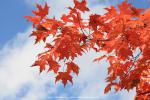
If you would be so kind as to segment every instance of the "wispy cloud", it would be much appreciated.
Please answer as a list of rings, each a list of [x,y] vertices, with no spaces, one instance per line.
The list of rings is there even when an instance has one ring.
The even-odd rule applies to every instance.
[[[43,86],[46,81],[50,81],[50,78],[46,78],[42,75],[38,77],[35,76],[38,76],[38,70],[39,69],[35,68],[34,69],[30,67],[36,57],[37,54],[42,50],[41,46],[39,46],[33,45],[33,41],[32,41],[27,37],[29,32],[31,32],[30,29],[28,31],[22,34],[19,33],[16,37],[7,44],[5,46],[1,51],[0,64],[0,98],[1,98],[9,96],[16,97],[13,95],[18,94],[18,93],[22,88],[28,84],[31,84],[28,86],[33,86],[31,90],[34,90],[32,89],[37,87],[38,89],[39,85],[43,84]],[[44,78],[46,79],[43,79]]]

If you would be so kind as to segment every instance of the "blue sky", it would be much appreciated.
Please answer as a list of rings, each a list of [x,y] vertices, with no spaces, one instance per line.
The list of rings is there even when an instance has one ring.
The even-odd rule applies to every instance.
[[[31,13],[32,8],[33,9],[30,5],[29,7],[28,4],[23,0],[0,0],[0,13],[1,11],[0,18],[0,23],[1,21],[0,28],[0,47],[4,46],[2,45],[4,44],[11,39],[15,37],[18,32],[22,32],[26,30],[27,28],[28,26],[29,28],[30,23],[27,23],[26,20],[23,19],[23,16],[28,15],[32,14]]]
[[[61,97],[71,97],[69,98],[64,98],[69,100],[74,98],[74,100],[78,99],[79,100],[90,98],[90,97],[97,100],[107,100],[111,98],[111,100],[126,100],[128,97],[128,100],[132,100],[135,94],[134,90],[129,93],[126,90],[116,94],[112,91],[106,95],[103,94],[103,90],[106,85],[105,80],[107,69],[107,62],[104,60],[99,63],[92,63],[92,59],[99,55],[92,52],[92,51],[76,60],[76,61],[81,67],[81,71],[78,77],[74,77],[74,85],[69,85],[65,88],[59,83],[55,85],[54,82],[54,77],[53,73],[47,74],[48,73],[43,73],[39,76],[38,72],[38,68],[32,68],[28,67],[35,61],[37,54],[43,50],[42,43],[38,45],[34,45],[34,38],[28,38],[29,34],[32,30],[31,27],[31,23],[28,22],[22,17],[26,15],[31,15],[31,10],[33,10],[35,2],[44,1],[42,0],[0,0],[0,23],[1,21],[0,28],[0,99],[5,100],[36,100],[65,100]],[[71,0],[60,0],[47,0],[48,4],[52,7],[50,14],[58,16],[64,11],[64,6],[72,5]],[[95,12],[104,13],[103,8],[109,5],[113,5],[124,0],[114,0],[114,2],[111,0],[89,0],[90,8]],[[150,6],[147,0],[128,0],[134,3],[135,6],[140,7],[146,7]],[[53,99],[57,96],[58,98]]]

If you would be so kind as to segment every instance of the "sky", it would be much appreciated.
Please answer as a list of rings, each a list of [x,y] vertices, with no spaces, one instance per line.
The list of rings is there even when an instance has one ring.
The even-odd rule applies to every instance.
[[[93,63],[92,60],[102,54],[97,54],[91,51],[75,60],[78,65],[80,65],[80,72],[78,77],[73,77],[74,85],[68,84],[65,89],[61,83],[54,84],[54,77],[53,73],[48,73],[44,72],[39,75],[39,71],[38,68],[32,68],[30,67],[35,60],[37,56],[36,55],[42,51],[44,51],[42,47],[43,43],[37,44],[39,45],[34,45],[34,38],[30,38],[28,37],[32,30],[31,23],[27,22],[22,16],[28,15],[32,15],[31,12],[35,7],[35,2],[43,3],[45,0],[0,0],[0,23],[1,21],[0,28],[0,100],[72,100],[70,99],[77,100],[83,100],[87,99],[94,100],[133,100],[135,94],[135,90],[128,92],[124,90],[118,93],[114,93],[113,89],[109,94],[104,94],[103,91],[107,84],[105,80],[107,73],[107,68],[108,64],[105,59],[98,63]],[[59,17],[61,14],[66,12],[65,7],[68,6],[73,5],[72,0],[46,0],[51,7],[50,16],[54,16]],[[112,0],[88,0],[88,4],[92,10],[92,13],[97,13],[102,14],[106,12],[102,8],[112,5],[116,5],[124,0],[114,0],[112,3]],[[143,7],[148,8],[150,5],[148,0],[128,0],[131,2],[137,7]]]

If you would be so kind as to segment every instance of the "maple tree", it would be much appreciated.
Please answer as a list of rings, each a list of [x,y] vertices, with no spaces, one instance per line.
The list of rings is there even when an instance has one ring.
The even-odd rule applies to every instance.
[[[33,23],[33,27],[34,29],[31,35],[36,37],[36,44],[40,42],[40,41],[44,41],[46,50],[38,55],[38,58],[32,66],[39,66],[40,72],[46,70],[46,66],[50,67],[47,72],[52,71],[56,74],[56,78],[55,82],[61,81],[65,86],[69,80],[73,84],[72,77],[72,73],[79,74],[79,67],[74,61],[74,59],[86,52],[92,49],[97,52],[105,52],[104,55],[94,59],[94,61],[99,61],[105,58],[109,62],[110,66],[108,66],[108,75],[106,79],[108,83],[104,91],[105,94],[110,91],[112,87],[117,91],[124,89],[128,90],[136,88],[136,95],[135,99],[140,100],[145,100],[150,99],[150,37],[150,8],[146,9],[140,8],[135,7],[126,0],[117,6],[119,7],[117,8],[113,6],[104,9],[107,11],[104,15],[94,14],[89,15],[89,19],[84,19],[82,15],[83,14],[90,11],[90,10],[87,6],[86,0],[82,0],[80,3],[78,0],[74,0],[74,7],[68,7],[70,13],[66,14],[63,14],[60,19],[56,19],[55,17],[51,18],[48,17],[49,7],[47,3],[43,6],[36,4],[38,10],[32,12],[35,16],[25,16],[25,18]],[[53,37],[51,42],[46,41],[49,36]]]

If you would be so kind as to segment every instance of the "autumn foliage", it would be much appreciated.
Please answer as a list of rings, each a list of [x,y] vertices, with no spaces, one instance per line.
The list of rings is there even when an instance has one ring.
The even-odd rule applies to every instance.
[[[26,19],[33,23],[33,27],[34,29],[31,35],[36,37],[36,44],[40,42],[40,41],[44,41],[46,51],[39,54],[38,58],[32,66],[39,66],[40,72],[45,71],[47,66],[49,67],[48,72],[53,71],[56,75],[56,82],[61,80],[65,87],[68,81],[72,82],[73,73],[77,75],[79,74],[79,67],[74,61],[75,58],[82,55],[92,49],[97,52],[105,52],[104,55],[94,59],[94,61],[100,61],[101,59],[105,59],[109,62],[110,66],[108,66],[108,75],[106,79],[108,83],[104,91],[106,93],[110,91],[112,87],[117,91],[124,89],[128,90],[136,88],[136,95],[135,99],[140,100],[146,100],[150,99],[150,9],[137,8],[125,1],[121,4],[119,4],[117,8],[113,6],[107,8],[103,8],[107,11],[104,15],[94,14],[88,15],[88,19],[83,19],[82,15],[87,12],[90,12],[90,10],[87,6],[86,0],[82,0],[80,3],[78,0],[74,0],[74,7],[68,7],[69,13],[67,14],[63,14],[60,19],[56,19],[55,17],[51,18],[48,17],[49,8],[47,3],[43,6],[37,4],[37,10],[32,12],[35,16],[25,16]],[[50,43],[46,41],[50,35],[52,40]]]

